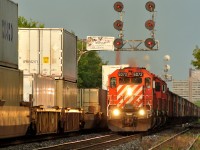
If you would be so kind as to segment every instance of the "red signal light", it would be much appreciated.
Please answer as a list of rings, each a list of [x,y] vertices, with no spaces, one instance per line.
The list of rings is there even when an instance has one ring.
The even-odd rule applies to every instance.
[[[146,3],[145,7],[147,11],[152,12],[154,11],[155,7],[155,3],[152,1],[150,1]]]
[[[145,40],[145,46],[150,49],[152,49],[155,45],[156,44],[154,39],[153,38],[149,38]]]
[[[123,40],[118,38],[114,40],[114,44],[113,42],[115,48],[120,49],[123,47]]]
[[[115,29],[119,31],[122,30],[123,26],[123,22],[119,20],[116,20],[113,25]]]
[[[114,5],[114,10],[118,12],[122,12],[122,11],[124,7],[123,3],[121,2],[116,2]]]
[[[155,22],[152,20],[147,20],[145,23],[145,27],[149,30],[153,30],[155,26]]]

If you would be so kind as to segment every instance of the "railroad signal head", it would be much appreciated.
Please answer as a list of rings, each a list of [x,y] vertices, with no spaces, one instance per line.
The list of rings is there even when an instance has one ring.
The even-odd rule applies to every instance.
[[[146,10],[150,12],[153,12],[155,8],[155,3],[152,1],[148,1],[145,6]]]
[[[116,2],[114,5],[114,10],[118,12],[122,12],[122,11],[124,7],[123,3],[121,2]]]
[[[114,44],[113,42],[115,48],[120,49],[123,47],[123,40],[118,38],[114,40]]]
[[[145,46],[150,49],[152,49],[155,45],[156,44],[154,39],[153,38],[149,38],[145,40]]]
[[[116,20],[113,25],[115,29],[119,31],[122,30],[123,26],[123,22],[120,20]]]
[[[149,30],[153,30],[155,26],[155,22],[152,20],[147,20],[145,23],[145,27]]]

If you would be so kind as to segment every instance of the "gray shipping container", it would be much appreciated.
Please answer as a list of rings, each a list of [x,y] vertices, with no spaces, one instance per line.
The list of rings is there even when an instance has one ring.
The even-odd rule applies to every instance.
[[[18,51],[17,53],[18,45],[18,5],[15,3],[9,0],[0,0],[0,42],[0,65],[14,68],[18,68]]]
[[[23,72],[19,70],[15,69],[8,68],[6,67],[1,67],[0,65],[0,105],[9,106],[19,106],[21,101],[23,100]]]
[[[78,81],[77,80],[77,37],[71,33],[62,28],[19,28],[19,69],[23,70],[25,74],[34,74],[32,73],[40,74],[46,76],[52,76],[58,79],[62,79],[74,82]]]
[[[83,108],[84,112],[92,113],[103,112],[105,114],[107,114],[107,92],[106,90],[98,89],[79,89],[78,92],[78,96],[77,105],[81,108]]]
[[[77,108],[77,83],[72,82],[64,80],[56,80],[56,96],[57,106],[65,108],[69,107],[70,108]]]
[[[23,94],[24,101],[31,102],[30,95],[32,95],[32,102],[33,106],[37,106],[42,105],[46,108],[50,108],[56,105],[56,99],[55,101],[56,93],[56,83],[55,79],[54,79],[50,77],[43,76],[36,74],[32,74],[34,75],[24,75],[23,81],[24,83],[24,96]]]

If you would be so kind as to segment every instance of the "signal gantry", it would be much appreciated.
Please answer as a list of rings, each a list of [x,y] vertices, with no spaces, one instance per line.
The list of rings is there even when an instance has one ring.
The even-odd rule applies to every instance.
[[[117,51],[132,51],[130,50],[137,51],[153,51],[158,50],[159,46],[159,42],[156,40],[155,39],[155,16],[155,3],[152,1],[148,1],[145,5],[146,10],[150,12],[152,14],[152,18],[146,21],[145,24],[146,30],[147,28],[150,32],[150,37],[149,37],[145,40],[124,40],[123,38],[124,36],[123,31],[124,21],[123,23],[123,18],[124,10],[123,12],[124,7],[123,3],[118,1],[114,5],[114,10],[120,14],[120,20],[116,20],[113,25],[115,29],[119,31],[119,37],[114,40],[113,44],[114,46]],[[129,47],[124,48],[123,49],[124,45],[129,45]],[[141,47],[141,45],[143,45],[146,47]]]

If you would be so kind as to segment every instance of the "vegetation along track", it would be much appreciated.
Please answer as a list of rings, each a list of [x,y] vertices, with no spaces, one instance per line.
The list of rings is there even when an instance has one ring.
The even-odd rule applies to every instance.
[[[199,133],[200,133],[199,130],[191,129],[186,129],[186,130],[179,132],[180,133],[174,135],[166,140],[165,140],[158,144],[150,148],[149,150],[153,150],[170,149],[179,149],[188,150],[195,146],[196,141],[198,141]]]
[[[94,149],[96,150],[100,149],[102,150],[102,145],[103,147],[103,148],[107,148],[118,145],[125,143],[138,138],[141,138],[142,135],[141,134],[137,134],[124,136],[117,134],[108,134],[106,135],[98,136],[96,137],[83,140],[75,141],[73,142],[69,142],[61,144],[48,147],[45,147],[37,149],[38,150],[43,149],[47,150],[48,149],[54,150],[67,149],[86,150],[90,149],[90,150]]]

